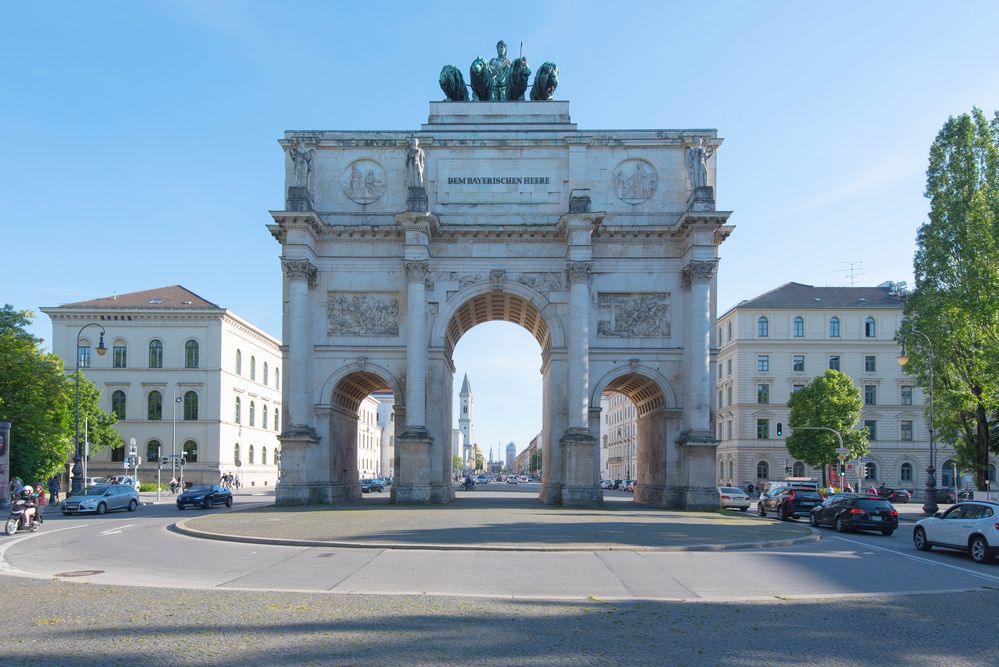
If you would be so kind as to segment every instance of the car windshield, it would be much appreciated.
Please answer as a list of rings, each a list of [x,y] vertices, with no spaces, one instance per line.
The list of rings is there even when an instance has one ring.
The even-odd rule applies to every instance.
[[[211,486],[205,485],[196,485],[188,489],[188,493],[205,493],[211,491]]]
[[[108,489],[110,485],[104,484],[98,484],[100,485],[91,486],[84,490],[83,495],[91,495],[96,496],[103,495]]]
[[[891,503],[885,500],[869,499],[858,498],[856,502],[856,507],[867,510],[878,509],[892,509]]]
[[[807,499],[813,499],[817,500],[821,498],[818,493],[810,490],[795,489],[794,492],[796,498]]]
[[[724,493],[735,494],[739,494],[743,493],[741,489],[739,489],[732,487],[722,487],[721,490]]]

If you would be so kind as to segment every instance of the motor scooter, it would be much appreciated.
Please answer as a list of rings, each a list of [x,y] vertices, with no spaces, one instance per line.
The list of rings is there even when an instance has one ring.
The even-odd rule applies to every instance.
[[[24,525],[22,512],[27,504],[24,500],[19,500],[12,503],[10,515],[5,525],[5,535],[12,535],[21,530],[26,531],[33,532],[37,531],[43,521],[43,519],[38,507],[35,507],[36,510],[34,520],[30,521],[28,525]]]

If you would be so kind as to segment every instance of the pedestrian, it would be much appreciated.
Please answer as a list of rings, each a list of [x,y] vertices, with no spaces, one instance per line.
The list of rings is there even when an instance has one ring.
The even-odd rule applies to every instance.
[[[49,478],[48,483],[50,498],[50,502],[54,503],[58,502],[61,485],[59,478],[54,475]]]
[[[46,494],[44,488],[42,484],[37,484],[35,487],[35,494],[34,494],[37,498],[37,505],[42,508],[46,503]]]
[[[844,488],[844,492],[847,493],[851,493],[854,491],[853,490],[852,486],[848,483]]]
[[[172,476],[169,482],[169,486],[170,488],[171,494],[175,494],[177,489],[178,483],[175,477]]]
[[[754,487],[753,483],[749,483],[748,485],[747,483],[747,495],[751,498],[753,497]]]

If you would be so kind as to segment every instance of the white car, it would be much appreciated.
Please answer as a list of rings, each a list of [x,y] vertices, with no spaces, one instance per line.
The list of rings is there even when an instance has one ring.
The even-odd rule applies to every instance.
[[[749,497],[745,492],[738,488],[734,487],[719,486],[717,487],[719,494],[719,503],[721,508],[736,508],[743,512],[747,511],[750,505],[750,501]]]
[[[612,489],[613,487],[613,480],[601,480],[600,484],[600,488],[603,489]]]
[[[945,512],[938,512],[934,516],[922,519],[917,522],[913,534],[913,541],[916,548],[921,551],[928,551],[935,546],[950,548],[968,552],[973,560],[978,563],[991,562],[999,553],[999,504],[985,501],[960,502]]]

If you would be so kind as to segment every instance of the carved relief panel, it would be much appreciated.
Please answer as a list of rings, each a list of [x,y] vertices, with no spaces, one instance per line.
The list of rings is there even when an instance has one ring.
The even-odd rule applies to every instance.
[[[597,301],[598,313],[597,332],[598,336],[607,337],[632,338],[670,337],[670,293],[599,293]]]
[[[327,310],[328,322],[328,336],[348,335],[399,335],[399,300],[396,294],[361,295],[336,293],[329,293]]]

